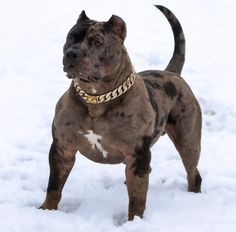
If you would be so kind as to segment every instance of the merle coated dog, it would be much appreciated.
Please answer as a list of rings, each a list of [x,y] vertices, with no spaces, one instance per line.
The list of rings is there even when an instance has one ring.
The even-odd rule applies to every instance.
[[[151,155],[150,148],[162,134],[167,133],[173,142],[181,157],[187,173],[188,191],[195,192],[201,192],[201,178],[197,167],[200,154],[201,126],[201,109],[189,86],[180,75],[182,70],[185,58],[185,38],[180,23],[171,11],[162,6],[157,6],[168,20],[173,30],[175,41],[175,48],[172,58],[164,71],[150,70],[136,73],[133,67],[123,42],[126,36],[126,23],[119,17],[114,15],[106,22],[99,22],[88,18],[83,10],[77,22],[68,33],[64,49],[63,65],[68,77],[72,79],[72,84],[59,100],[56,107],[52,128],[53,140],[49,154],[50,174],[46,199],[40,208],[45,209],[57,209],[60,200],[63,187],[75,161],[75,156],[77,152],[96,162],[109,164],[126,163],[126,181],[129,198],[128,220],[132,220],[135,215],[142,217],[145,208],[149,179]]]

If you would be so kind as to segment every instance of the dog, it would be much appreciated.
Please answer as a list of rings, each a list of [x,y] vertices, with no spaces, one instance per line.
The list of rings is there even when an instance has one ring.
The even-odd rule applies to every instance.
[[[46,198],[40,209],[57,209],[60,200],[63,187],[75,162],[75,156],[77,152],[98,163],[111,164],[125,163],[126,183],[129,197],[128,220],[133,220],[135,216],[143,217],[146,201],[149,179],[151,155],[150,148],[162,134],[167,133],[174,144],[180,155],[187,173],[188,191],[197,193],[201,191],[201,177],[197,168],[200,154],[201,138],[201,110],[198,102],[188,85],[180,75],[185,61],[185,39],[182,28],[178,20],[172,12],[163,6],[158,5],[157,8],[165,15],[171,26],[174,34],[175,46],[173,55],[168,65],[164,71],[150,70],[136,73],[133,67],[123,42],[126,36],[126,23],[119,17],[114,15],[106,22],[100,22],[89,19],[83,10],[76,23],[69,32],[63,50],[64,54],[63,59],[64,70],[72,81],[70,87],[59,100],[56,106],[52,129],[53,141],[49,153],[50,173]]]

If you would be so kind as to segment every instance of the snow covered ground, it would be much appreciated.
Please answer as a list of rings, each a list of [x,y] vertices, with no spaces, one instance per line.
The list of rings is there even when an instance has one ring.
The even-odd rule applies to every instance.
[[[121,0],[117,1],[105,0],[96,1],[60,0],[0,0],[0,7],[0,110],[0,232],[19,232],[23,231],[36,232],[62,231],[117,232],[137,232],[141,231],[156,232],[210,232],[234,232],[236,227],[236,156],[235,152],[236,130],[236,103],[235,99],[236,73],[236,50],[235,41],[236,35],[235,20],[236,1],[232,0],[221,1],[217,0],[184,0],[180,1],[170,0],[155,1],[145,0]],[[48,151],[51,141],[51,124],[57,99],[68,87],[70,82],[62,71],[62,48],[67,32],[76,20],[80,12],[85,9],[89,17],[103,21],[108,20],[112,13],[122,17],[127,22],[128,32],[126,46],[137,71],[148,69],[164,69],[173,51],[173,38],[171,30],[164,16],[151,4],[164,4],[173,11],[179,19],[183,27],[187,43],[187,57],[182,75],[192,88],[200,103],[203,111],[203,121],[202,151],[199,167],[203,179],[202,194],[186,193],[186,180],[184,168],[178,155],[167,136],[162,137],[152,149],[152,170],[146,210],[144,219],[135,218],[134,222],[126,222],[128,200],[124,178],[124,165],[113,166],[96,164],[78,155],[76,164],[66,184],[58,211],[43,211],[37,209],[44,199],[49,174],[48,161]]]

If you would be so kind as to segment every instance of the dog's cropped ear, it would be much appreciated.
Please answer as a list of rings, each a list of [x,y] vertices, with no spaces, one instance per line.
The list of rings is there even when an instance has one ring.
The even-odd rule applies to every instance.
[[[77,25],[78,24],[84,21],[89,20],[90,20],[87,16],[84,10],[83,10],[80,15],[77,21]]]
[[[112,30],[123,40],[121,41],[124,41],[126,36],[126,25],[124,21],[119,17],[115,15],[112,15],[112,16],[105,24],[106,27]]]

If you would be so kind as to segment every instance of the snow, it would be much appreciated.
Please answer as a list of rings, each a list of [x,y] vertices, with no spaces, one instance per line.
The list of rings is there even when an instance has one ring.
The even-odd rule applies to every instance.
[[[99,1],[55,0],[48,1],[44,0],[1,0],[0,5],[1,12],[0,19],[1,36],[0,45],[0,125],[0,232],[9,232],[33,231],[41,232],[56,231],[137,232],[142,231],[157,232],[209,232],[234,232],[236,225],[236,157],[235,152],[236,130],[236,109],[235,92],[236,80],[235,45],[236,29],[234,25],[236,5],[234,0],[219,1],[215,0],[202,1],[184,0],[180,1],[168,0],[155,1],[127,0],[112,1],[104,0]],[[51,141],[51,124],[57,100],[68,87],[70,82],[62,71],[62,48],[67,32],[76,21],[80,12],[85,9],[88,16],[96,20],[107,21],[112,14],[120,15],[126,22],[128,29],[126,46],[136,71],[148,69],[164,69],[173,53],[173,38],[171,30],[164,16],[151,4],[164,4],[174,12],[182,24],[187,42],[186,61],[182,75],[189,84],[200,102],[203,112],[202,152],[199,167],[203,179],[202,194],[187,193],[186,188],[186,175],[179,156],[167,136],[162,137],[152,149],[152,170],[145,214],[143,219],[137,218],[131,222],[127,222],[128,197],[124,180],[124,165],[102,165],[94,163],[78,155],[76,163],[63,191],[63,195],[58,211],[45,211],[37,209],[44,201],[49,172],[48,161],[48,152]]]

